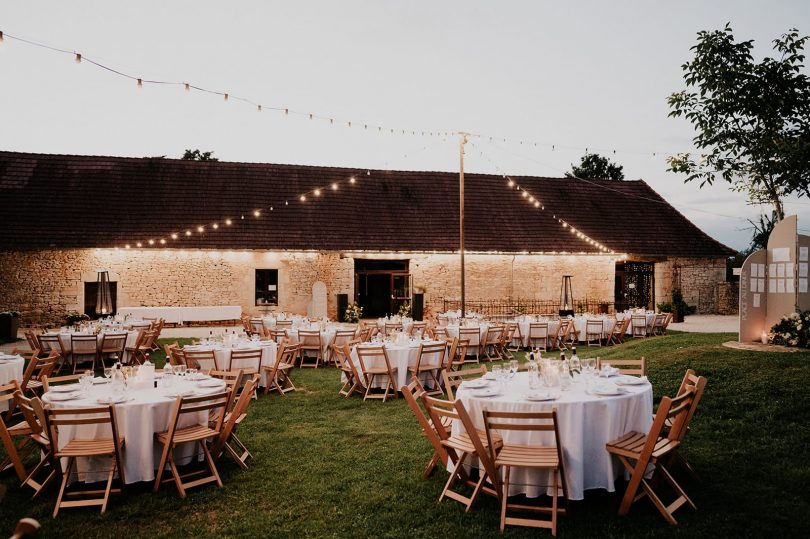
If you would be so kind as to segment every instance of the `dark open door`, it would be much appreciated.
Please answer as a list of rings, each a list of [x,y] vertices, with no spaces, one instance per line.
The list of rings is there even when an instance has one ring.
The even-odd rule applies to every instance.
[[[396,313],[401,303],[410,300],[410,280],[408,272],[408,260],[375,260],[355,259],[355,302],[363,308],[363,318],[369,318],[380,317]]]
[[[84,314],[87,314],[91,319],[95,319],[99,317],[99,313],[96,313],[96,308],[98,289],[98,283],[95,281],[84,283]],[[117,282],[110,281],[110,287],[112,307],[112,313],[117,312]]]
[[[617,262],[615,277],[615,311],[622,311],[629,308],[639,308],[654,309],[655,305],[654,290],[654,264],[647,262]]]

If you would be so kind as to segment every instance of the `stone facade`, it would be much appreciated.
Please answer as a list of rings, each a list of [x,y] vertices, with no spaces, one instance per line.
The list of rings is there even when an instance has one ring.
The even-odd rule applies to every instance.
[[[0,258],[0,310],[20,310],[25,324],[51,325],[60,323],[67,311],[84,311],[84,282],[95,282],[97,268],[109,268],[111,281],[117,282],[118,306],[174,306],[241,305],[244,313],[279,310],[306,314],[314,282],[321,281],[326,285],[329,317],[337,317],[337,293],[354,297],[354,257],[409,259],[414,290],[424,292],[427,307],[434,312],[440,309],[443,298],[456,299],[460,296],[458,256],[449,254],[383,254],[361,253],[195,250],[142,250],[77,249],[3,252]],[[615,261],[608,256],[471,254],[466,257],[466,297],[470,300],[494,300],[519,299],[558,300],[562,274],[572,274],[575,299],[584,297],[612,302],[614,294]],[[725,279],[725,259],[693,259],[679,258],[657,263],[655,271],[655,301],[663,301],[671,291],[673,266],[679,266],[685,298],[690,305],[699,303],[702,287],[713,287]],[[258,308],[254,305],[255,269],[277,269],[279,273],[279,306]]]
[[[693,258],[677,257],[655,263],[655,293],[656,303],[670,301],[672,289],[678,284],[673,280],[678,279],[686,303],[690,306],[694,306],[698,314],[708,314],[718,312],[717,300],[715,290],[718,284],[725,282],[726,272],[726,258]]]

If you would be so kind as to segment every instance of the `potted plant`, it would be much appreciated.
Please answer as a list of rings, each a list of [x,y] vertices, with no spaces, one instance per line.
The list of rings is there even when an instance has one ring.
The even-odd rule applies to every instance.
[[[8,311],[4,312],[0,312],[0,341],[5,341],[12,342],[17,340],[17,333],[19,328],[20,312],[16,311]]]
[[[65,319],[65,323],[67,326],[71,326],[77,323],[84,321],[89,321],[90,319],[89,315],[79,313],[76,311],[71,311],[66,314]]]
[[[678,323],[683,322],[684,318],[687,313],[689,307],[683,298],[682,292],[680,288],[674,288],[672,291],[672,299],[671,301],[673,317],[672,323]]]
[[[411,315],[411,304],[408,300],[400,305],[398,312],[398,315],[405,318],[406,317],[410,317]]]

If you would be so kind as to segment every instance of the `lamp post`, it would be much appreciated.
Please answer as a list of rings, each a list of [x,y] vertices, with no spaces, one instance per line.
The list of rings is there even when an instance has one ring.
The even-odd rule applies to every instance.
[[[100,316],[105,317],[113,314],[113,310],[111,292],[108,269],[97,269],[97,298],[95,310],[97,315]]]

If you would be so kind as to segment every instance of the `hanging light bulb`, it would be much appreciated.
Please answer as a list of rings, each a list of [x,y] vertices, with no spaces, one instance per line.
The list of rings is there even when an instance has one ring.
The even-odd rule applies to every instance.
[[[258,218],[261,214],[259,210],[254,210],[253,215]]]
[[[218,223],[213,223],[212,226],[213,229],[218,229],[219,227]]]
[[[306,196],[305,195],[301,195],[300,197],[300,201],[303,202],[307,201],[306,200]]]
[[[166,244],[166,240],[162,238],[159,241],[161,245],[165,245]]]
[[[82,55],[79,53],[75,53],[75,63],[80,64],[82,60]]]
[[[350,183],[353,184],[356,182],[356,178],[353,176],[351,176],[349,180]]]
[[[153,239],[149,239],[148,242],[149,245],[154,245],[154,243],[155,243]]]
[[[224,101],[228,101],[229,99],[229,95],[228,93],[224,93]]]
[[[337,190],[338,188],[338,184],[333,182],[331,186],[332,190]]]
[[[315,189],[313,193],[316,197],[320,196],[321,192],[320,193],[320,189]]]
[[[143,86],[142,79],[138,78],[137,81],[137,85],[140,89]]]
[[[260,104],[257,105],[257,110],[258,112],[262,112],[262,105]]]
[[[191,236],[192,234],[193,233],[189,230],[186,230],[185,233],[186,236]]]
[[[171,237],[173,240],[177,240],[178,239],[178,235],[177,233],[173,233],[172,232]]]
[[[137,242],[136,245],[138,248],[142,247],[142,243],[141,242]]]
[[[231,219],[226,219],[225,222],[226,225],[230,226],[232,223]]]
[[[188,83],[184,83],[184,88],[186,92],[189,92],[190,90],[190,84]]]
[[[129,249],[131,248],[130,244],[125,244],[125,249]]]
[[[198,226],[197,229],[198,232],[200,233],[204,232],[204,227],[202,226]]]

